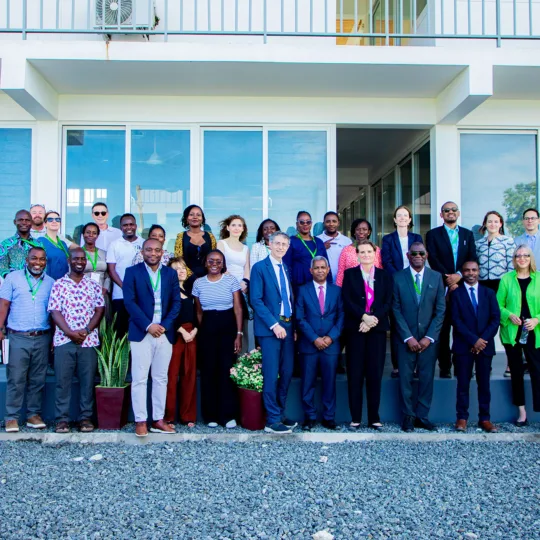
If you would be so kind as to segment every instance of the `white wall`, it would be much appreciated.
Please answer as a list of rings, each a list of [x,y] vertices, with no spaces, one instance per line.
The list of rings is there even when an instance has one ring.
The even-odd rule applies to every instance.
[[[499,100],[491,98],[481,105],[466,117],[459,123],[459,127],[494,127],[509,128],[532,127],[536,128],[540,126],[540,100],[535,101],[515,100]]]

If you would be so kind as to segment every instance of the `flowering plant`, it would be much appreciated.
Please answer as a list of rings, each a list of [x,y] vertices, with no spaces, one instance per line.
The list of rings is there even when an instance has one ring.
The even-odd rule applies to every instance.
[[[254,390],[258,392],[262,392],[263,386],[262,363],[262,354],[259,348],[258,348],[240,356],[230,371],[230,375],[239,388]]]

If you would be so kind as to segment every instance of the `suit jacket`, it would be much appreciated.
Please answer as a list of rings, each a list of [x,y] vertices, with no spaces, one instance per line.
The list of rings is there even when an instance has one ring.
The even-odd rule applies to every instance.
[[[298,344],[299,352],[303,354],[314,354],[320,352],[313,343],[318,337],[329,336],[334,342],[322,352],[328,354],[340,354],[341,346],[339,339],[343,330],[344,320],[343,302],[341,296],[341,288],[335,285],[327,283],[324,312],[321,314],[318,297],[313,282],[308,282],[299,288],[296,304],[295,317],[300,332]]]
[[[536,262],[537,260],[537,266],[540,262],[540,231],[535,235],[536,239],[535,246],[533,252]],[[514,238],[516,248],[520,246],[520,245],[524,245],[528,246],[527,235],[525,233],[521,235]]]
[[[357,332],[363,316],[366,312],[366,304],[365,285],[360,266],[345,270],[342,291],[344,308],[346,316],[345,329]],[[388,316],[392,305],[392,296],[393,292],[392,279],[391,275],[383,269],[375,268],[374,285],[374,301],[371,307],[372,314],[376,316],[379,321],[378,325],[369,332],[387,332],[390,328]]]
[[[148,272],[145,263],[140,263],[127,269],[123,280],[123,293],[125,307],[129,314],[129,324],[128,337],[129,341],[141,342],[147,334],[147,328],[152,322],[155,304],[154,293]],[[176,329],[175,321],[180,311],[181,301],[178,277],[176,271],[169,267],[161,266],[161,326],[165,327],[167,338],[173,345],[176,339]]]
[[[452,323],[454,328],[452,350],[456,354],[468,354],[473,346],[480,337],[489,342],[482,353],[489,356],[495,355],[495,349],[494,338],[497,333],[500,322],[500,309],[494,291],[482,285],[478,286],[478,310],[475,314],[466,285],[455,290],[451,296],[451,311]]]
[[[438,341],[445,314],[446,303],[445,298],[445,289],[441,274],[425,267],[420,302],[418,303],[411,272],[409,268],[400,271],[394,274],[393,313],[399,338],[401,342],[411,336],[418,340],[426,336]]]
[[[382,240],[382,259],[383,267],[388,273],[392,274],[403,269],[404,262],[398,232],[396,231],[384,236]],[[419,234],[408,232],[408,249],[415,242],[423,242],[422,238]]]
[[[476,247],[473,233],[469,229],[459,226],[458,232],[459,236],[457,263],[454,265],[453,251],[447,231],[443,225],[430,230],[426,234],[426,248],[428,252],[430,268],[442,274],[453,274],[459,272],[465,261],[477,261]]]
[[[254,312],[254,332],[257,337],[274,336],[273,330],[269,329],[279,322],[281,307],[281,293],[276,274],[269,256],[267,258],[255,264],[251,270],[250,279],[250,302]],[[283,263],[284,272],[288,280],[290,293],[289,300],[292,312],[294,309],[294,303],[292,283],[290,273],[288,267]]]

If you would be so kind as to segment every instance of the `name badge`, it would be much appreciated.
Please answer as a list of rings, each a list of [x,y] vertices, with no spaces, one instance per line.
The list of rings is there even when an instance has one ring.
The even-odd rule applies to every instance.
[[[91,280],[96,282],[96,283],[100,284],[101,280],[100,277],[100,273],[95,272],[91,272],[93,273],[90,273],[90,278]]]

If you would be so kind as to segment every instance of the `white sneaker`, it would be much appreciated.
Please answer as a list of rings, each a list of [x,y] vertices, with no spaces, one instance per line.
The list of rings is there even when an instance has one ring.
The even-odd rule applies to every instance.
[[[235,419],[233,419],[226,423],[225,427],[228,429],[233,429],[237,427],[237,423]]]
[[[211,422],[206,425],[210,428],[216,428],[218,427],[218,423],[214,422]]]

